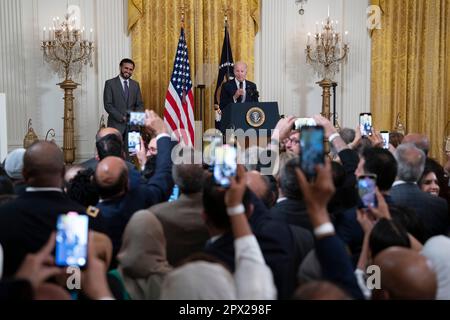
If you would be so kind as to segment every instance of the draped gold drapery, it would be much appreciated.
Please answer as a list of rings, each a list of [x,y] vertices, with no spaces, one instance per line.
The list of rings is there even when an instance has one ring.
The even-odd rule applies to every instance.
[[[247,62],[249,67],[248,78],[253,80],[254,70],[254,39],[258,30],[259,18],[259,0],[129,0],[128,5],[129,22],[128,26],[132,39],[132,56],[136,64],[135,79],[140,82],[144,102],[146,107],[156,110],[161,116],[163,112],[165,97],[174,63],[175,52],[180,33],[181,23],[181,4],[185,4],[187,8],[185,19],[185,31],[187,40],[192,79],[195,86],[201,84],[206,86],[206,101],[203,118],[204,130],[214,127],[213,96],[217,80],[218,69],[224,34],[224,8],[228,8],[228,19],[232,50],[235,61],[240,60]],[[200,119],[200,111],[196,102],[196,119]],[[198,101],[198,93],[196,99]]]
[[[396,116],[399,112],[408,132],[424,133],[431,139],[431,156],[442,162],[444,157],[443,145],[446,124],[450,119],[450,90],[449,86],[450,72],[450,0],[375,0],[373,4],[380,5],[383,11],[381,29],[374,32],[372,39],[372,68],[371,91],[371,105],[376,127],[380,129],[393,129]]]

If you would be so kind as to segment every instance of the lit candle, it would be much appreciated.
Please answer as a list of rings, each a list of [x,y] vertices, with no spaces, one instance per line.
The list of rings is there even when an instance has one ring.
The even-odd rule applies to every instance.
[[[93,30],[91,27],[90,32],[90,37],[89,38],[90,42],[93,42]]]
[[[81,32],[81,40],[84,41],[84,34],[85,28],[83,25]]]
[[[310,41],[311,33],[308,33],[307,36],[307,45],[309,46],[310,45]]]
[[[330,17],[330,6],[328,4],[328,17]]]
[[[320,22],[316,21],[316,34],[319,33],[319,23]]]
[[[347,31],[345,31],[344,36],[344,43],[345,45],[348,44],[348,36],[349,32]]]
[[[46,27],[44,27],[43,30],[43,41],[46,41]]]

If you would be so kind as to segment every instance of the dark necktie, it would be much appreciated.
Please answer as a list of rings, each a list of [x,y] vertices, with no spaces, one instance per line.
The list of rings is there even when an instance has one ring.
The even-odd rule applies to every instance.
[[[124,96],[126,101],[128,101],[129,95],[129,91],[128,80],[125,80],[124,83]]]
[[[242,103],[243,101],[243,96],[241,96],[237,99],[237,103]],[[239,82],[239,89],[243,89],[243,82]]]

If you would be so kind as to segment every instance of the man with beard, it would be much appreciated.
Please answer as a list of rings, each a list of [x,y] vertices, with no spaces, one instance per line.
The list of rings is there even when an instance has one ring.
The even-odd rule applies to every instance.
[[[124,143],[127,141],[128,125],[127,126],[129,112],[144,112],[144,106],[141,94],[139,83],[131,79],[136,64],[131,59],[123,59],[120,64],[120,75],[115,78],[106,81],[104,91],[104,107],[108,114],[108,127],[116,128],[122,134]],[[124,146],[128,146],[126,142]]]

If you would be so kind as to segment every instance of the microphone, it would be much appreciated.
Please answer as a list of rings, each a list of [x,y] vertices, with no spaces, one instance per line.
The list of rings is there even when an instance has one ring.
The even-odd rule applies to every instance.
[[[239,82],[239,88],[242,89],[243,89],[243,82]]]

